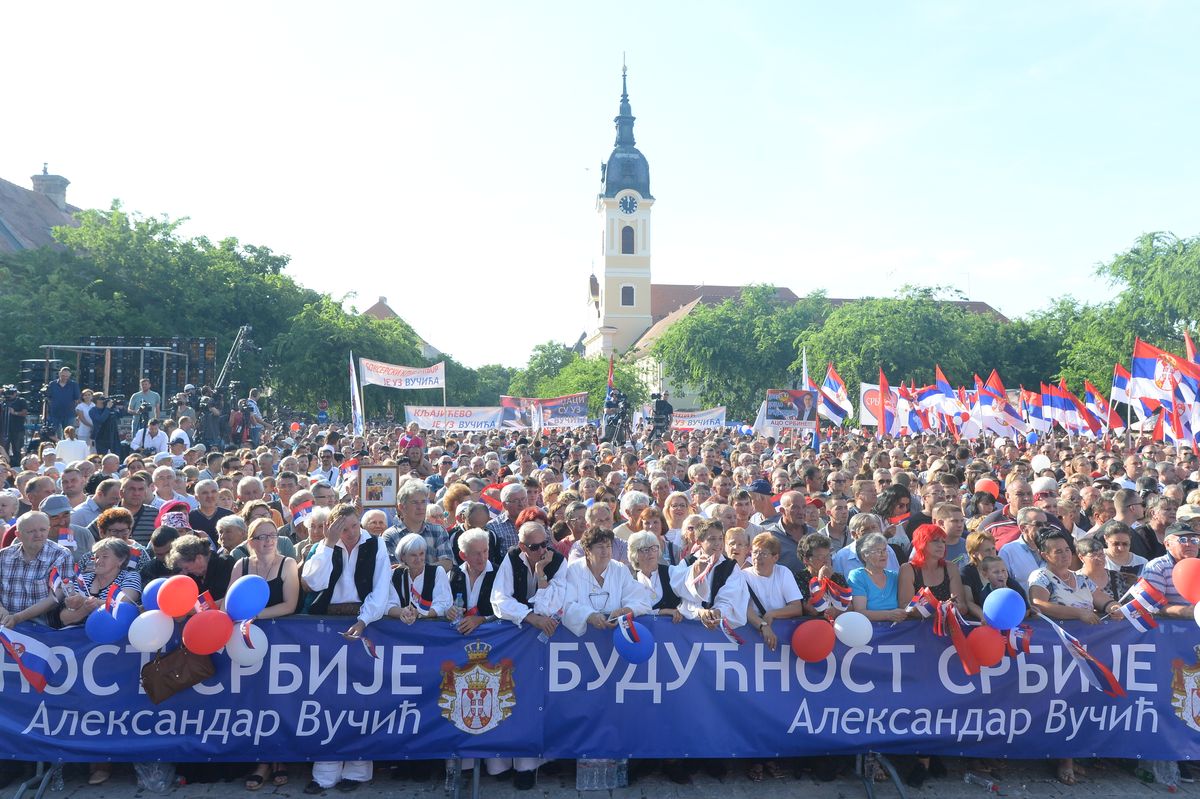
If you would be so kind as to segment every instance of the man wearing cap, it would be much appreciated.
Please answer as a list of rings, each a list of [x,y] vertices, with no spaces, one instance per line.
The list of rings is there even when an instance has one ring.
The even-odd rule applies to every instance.
[[[1159,611],[1160,615],[1176,618],[1192,619],[1194,614],[1194,606],[1176,589],[1173,578],[1173,569],[1178,562],[1185,558],[1195,558],[1200,552],[1200,533],[1193,532],[1189,526],[1177,523],[1167,529],[1164,536],[1165,554],[1150,560],[1143,568],[1141,577],[1163,594],[1167,600],[1166,606]]]
[[[1185,504],[1180,506],[1176,514],[1176,523],[1186,525],[1193,531],[1200,531],[1200,505],[1190,504]]]
[[[333,446],[327,444],[320,447],[318,451],[319,466],[310,473],[310,477],[320,481],[326,482],[332,485],[336,485],[340,475],[339,470],[334,461],[335,451]]]
[[[39,510],[49,518],[50,539],[69,551],[75,564],[82,568],[83,564],[90,559],[91,552],[95,539],[87,528],[71,523],[72,506],[69,499],[64,494],[53,494],[42,500]]]

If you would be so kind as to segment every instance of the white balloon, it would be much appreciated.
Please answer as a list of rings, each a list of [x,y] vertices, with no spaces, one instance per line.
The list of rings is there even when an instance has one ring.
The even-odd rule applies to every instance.
[[[250,666],[260,663],[266,656],[268,648],[268,640],[266,634],[258,627],[252,624],[249,628],[249,634],[253,647],[248,646],[243,635],[241,624],[235,624],[233,632],[225,648],[226,653],[234,663],[244,666]]]
[[[835,634],[842,643],[849,647],[863,647],[871,642],[873,635],[873,628],[869,619],[862,613],[851,611],[839,615],[834,621]]]
[[[1194,613],[1194,617],[1198,625],[1200,625],[1200,602],[1195,606]]]
[[[139,615],[132,623],[128,632],[128,638],[131,646],[140,652],[154,652],[166,645],[171,638],[175,630],[175,620],[161,610],[149,610]]]

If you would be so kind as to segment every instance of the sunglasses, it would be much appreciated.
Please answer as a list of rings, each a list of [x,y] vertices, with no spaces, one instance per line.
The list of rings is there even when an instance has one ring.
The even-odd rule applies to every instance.
[[[547,541],[543,541],[535,544],[525,544],[524,546],[528,549],[532,551],[537,551],[545,549],[548,545]]]
[[[1179,542],[1184,545],[1200,545],[1200,536],[1176,536]]]

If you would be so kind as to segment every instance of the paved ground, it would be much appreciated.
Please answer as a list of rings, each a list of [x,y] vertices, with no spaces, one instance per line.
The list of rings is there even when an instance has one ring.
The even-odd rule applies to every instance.
[[[819,783],[807,774],[754,783],[746,779],[743,768],[732,770],[722,781],[699,775],[690,786],[672,784],[658,773],[638,779],[633,786],[613,791],[575,791],[575,772],[569,766],[552,775],[541,774],[533,791],[515,791],[510,783],[483,776],[480,795],[488,799],[541,799],[545,797],[576,797],[580,799],[676,799],[794,799],[798,794],[807,799],[856,799],[867,796],[861,782],[848,774],[831,783]],[[1000,784],[1002,797],[1058,797],[1084,799],[1137,799],[1170,793],[1165,785],[1147,785],[1135,778],[1126,764],[1118,761],[1085,761],[1089,776],[1070,788],[1055,781],[1049,761],[998,762],[994,777]],[[127,799],[132,796],[149,798],[152,794],[138,789],[131,768],[118,766],[109,782],[99,788],[86,785],[86,766],[68,765],[64,792],[47,795],[75,799]],[[354,792],[355,799],[446,799],[442,778],[423,783],[395,780],[378,772],[374,781]],[[967,761],[948,760],[950,776],[929,782],[920,790],[907,789],[910,796],[925,799],[952,799],[987,796],[985,789],[962,782]],[[175,799],[248,796],[240,781],[179,786],[170,795]],[[283,787],[266,786],[256,794],[263,797],[303,799],[308,775],[304,765],[293,766],[291,784]],[[889,799],[900,796],[891,784],[876,785],[876,797]],[[1181,785],[1176,795],[1200,797],[1200,783]],[[6,798],[13,795],[13,785],[0,792]],[[470,796],[469,784],[464,782],[463,799]],[[343,795],[336,791],[328,791],[327,799]]]

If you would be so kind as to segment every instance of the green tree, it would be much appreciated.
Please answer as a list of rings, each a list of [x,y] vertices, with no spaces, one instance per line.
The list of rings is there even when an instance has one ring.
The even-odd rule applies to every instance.
[[[518,370],[498,364],[486,364],[476,370],[476,395],[468,405],[486,407],[498,405],[500,395],[508,394],[512,379]]]
[[[697,392],[704,406],[725,405],[730,418],[753,418],[766,388],[787,386],[800,369],[792,363],[798,354],[793,343],[806,332],[821,324],[829,313],[829,305],[823,293],[815,292],[793,303],[780,298],[774,286],[758,285],[748,287],[736,298],[712,305],[700,304],[666,331],[654,345],[652,352],[660,361],[668,378],[677,385],[685,385]]]
[[[506,393],[511,396],[532,397],[540,396],[536,393],[538,384],[545,379],[555,376],[569,364],[579,357],[575,351],[563,344],[551,341],[534,346],[525,368],[515,372],[512,376]]]
[[[557,373],[543,378],[535,387],[535,393],[526,396],[541,397],[553,397],[588,391],[589,416],[594,419],[600,416],[606,391],[609,361],[604,357],[582,358],[577,356]],[[646,401],[647,392],[633,368],[623,363],[614,363],[614,385],[627,394],[631,403],[636,406]]]

